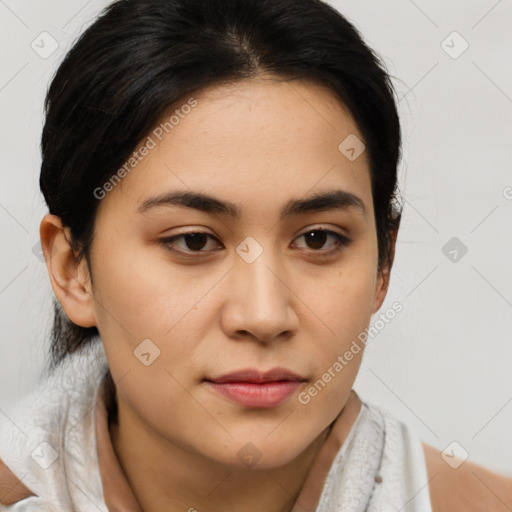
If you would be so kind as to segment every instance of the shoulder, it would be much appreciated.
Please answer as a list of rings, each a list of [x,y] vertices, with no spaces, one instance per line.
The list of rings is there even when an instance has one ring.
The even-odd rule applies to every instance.
[[[429,486],[429,490],[432,506],[432,512],[451,512],[455,510],[463,510],[467,512],[487,512],[492,510],[496,512],[512,510],[512,478],[497,474],[479,465],[467,460],[454,469],[441,458],[441,451],[429,445],[422,443],[425,456]]]

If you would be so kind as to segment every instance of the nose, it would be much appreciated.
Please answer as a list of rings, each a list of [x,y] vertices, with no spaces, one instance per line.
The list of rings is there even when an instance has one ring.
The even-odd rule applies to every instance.
[[[223,309],[221,323],[226,335],[233,339],[238,338],[249,337],[257,341],[267,343],[277,339],[288,338],[296,332],[298,327],[298,319],[295,308],[298,299],[288,285],[286,273],[283,267],[279,265],[278,258],[271,255],[269,250],[262,253],[256,260],[249,263],[239,256],[235,257],[234,268],[230,271],[228,285],[230,292]]]

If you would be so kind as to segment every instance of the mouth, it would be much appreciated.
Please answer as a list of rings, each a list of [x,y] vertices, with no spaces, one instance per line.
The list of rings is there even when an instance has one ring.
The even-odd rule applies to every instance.
[[[205,383],[216,392],[229,399],[243,406],[254,408],[269,408],[278,406],[285,402],[306,380],[295,373],[283,368],[276,368],[266,372],[250,369],[238,371],[212,378],[203,379]]]

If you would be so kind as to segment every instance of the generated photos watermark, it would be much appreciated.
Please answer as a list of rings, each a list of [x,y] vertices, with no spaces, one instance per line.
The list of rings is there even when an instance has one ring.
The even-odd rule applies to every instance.
[[[366,346],[368,338],[372,338],[382,331],[389,322],[395,318],[397,314],[403,310],[403,306],[399,301],[395,301],[389,309],[379,315],[379,319],[375,321],[373,325],[358,334],[357,339],[353,340],[351,346],[343,354],[338,356],[331,366],[322,374],[321,378],[311,385],[305,390],[298,394],[298,401],[304,405],[308,404],[311,400],[311,398],[317,396],[319,392],[325,388],[329,382],[335,378],[362,349],[362,347],[357,341]]]

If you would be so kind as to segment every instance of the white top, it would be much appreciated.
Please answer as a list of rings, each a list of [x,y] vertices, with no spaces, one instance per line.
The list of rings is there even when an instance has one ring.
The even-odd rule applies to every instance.
[[[101,341],[98,336],[91,346],[79,350],[65,360],[52,375],[13,409],[0,413],[0,459],[36,496],[27,497],[9,506],[0,504],[0,511],[11,512],[31,511],[44,512],[68,511],[85,512],[109,512],[105,503],[98,462],[94,415],[96,394],[108,367]],[[429,495],[426,465],[421,442],[407,426],[379,407],[363,401],[357,418],[331,465],[323,486],[316,512],[432,512]]]

